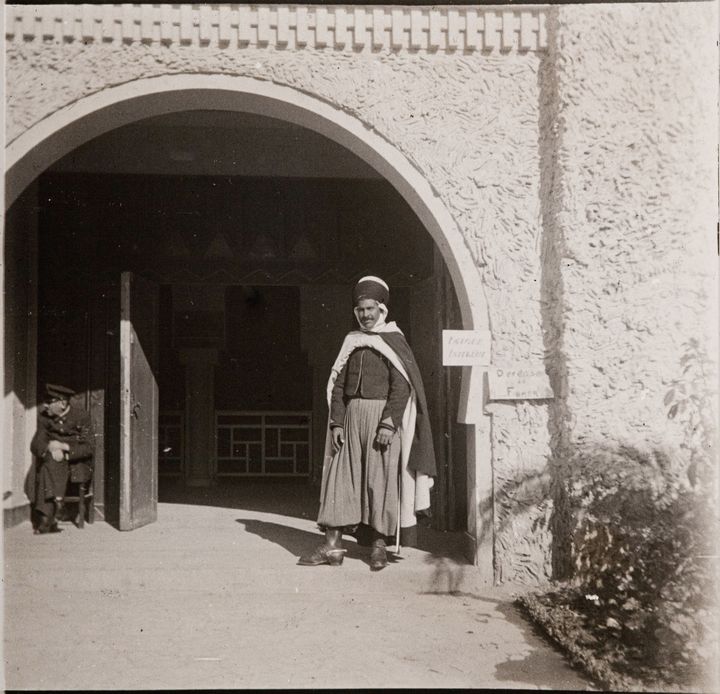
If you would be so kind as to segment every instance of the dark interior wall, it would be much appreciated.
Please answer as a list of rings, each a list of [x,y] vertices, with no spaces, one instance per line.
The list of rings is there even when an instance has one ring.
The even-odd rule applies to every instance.
[[[61,174],[45,173],[41,179],[41,238],[52,254],[59,254],[73,275],[93,282],[101,272],[113,275],[128,269],[162,284],[201,282],[256,285],[260,284],[295,285],[314,283],[347,284],[363,274],[381,274],[392,286],[408,285],[432,274],[432,240],[404,200],[387,182],[354,180]]]
[[[312,374],[300,346],[299,285],[320,282],[349,284],[362,274],[380,274],[392,285],[391,319],[398,320],[410,338],[405,285],[433,272],[431,240],[403,199],[385,181],[210,177],[188,177],[44,173],[40,180],[40,334],[44,337],[39,353],[40,379],[61,381],[79,391],[103,388],[86,367],[92,351],[88,335],[93,331],[92,298],[103,287],[116,285],[121,271],[133,271],[160,283],[160,405],[162,410],[184,410],[185,370],[178,357],[178,335],[192,329],[185,318],[205,323],[218,317],[198,306],[194,316],[187,316],[173,304],[173,284],[226,283],[224,342],[216,372],[216,408],[221,409],[312,409]],[[348,313],[340,318],[349,328],[355,328],[348,294]]]
[[[313,406],[312,376],[307,357],[300,349],[300,293],[298,287],[276,286],[234,286],[226,288],[226,346],[216,370],[215,402],[217,410],[311,410]]]
[[[89,357],[89,343],[88,339],[89,323],[88,295],[85,286],[67,280],[55,272],[46,272],[40,282],[39,305],[38,375],[39,383],[61,383],[79,392],[89,391],[98,384],[90,383],[87,365]],[[41,254],[41,268],[47,259]]]
[[[157,375],[160,407],[161,410],[183,411],[185,407],[185,367],[180,362],[177,351],[173,344],[173,312],[172,289],[170,285],[160,285],[159,290],[159,335],[158,352],[160,368]]]
[[[313,410],[313,373],[307,354],[301,350],[301,321],[300,288],[285,286],[243,286],[227,286],[225,299],[226,313],[226,343],[216,370],[215,403],[218,410]],[[392,290],[389,319],[397,321],[408,338],[412,340],[409,313],[409,287],[397,287]],[[357,327],[352,311],[350,292],[348,292],[347,311],[335,317],[337,323],[344,324],[346,331]],[[329,373],[332,362],[323,365],[325,372]],[[319,341],[327,338],[322,335],[317,335]]]

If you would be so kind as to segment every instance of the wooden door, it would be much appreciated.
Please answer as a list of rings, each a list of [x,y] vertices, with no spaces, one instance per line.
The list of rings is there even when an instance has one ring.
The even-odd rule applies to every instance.
[[[158,286],[130,272],[121,274],[120,341],[120,491],[119,530],[132,530],[157,520],[158,387],[157,383],[158,325]]]

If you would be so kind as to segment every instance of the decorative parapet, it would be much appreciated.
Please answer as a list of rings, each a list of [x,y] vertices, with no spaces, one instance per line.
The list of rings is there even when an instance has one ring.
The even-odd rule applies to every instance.
[[[432,52],[515,51],[537,51],[546,49],[545,13],[543,7],[453,7],[270,5],[92,5],[10,5],[6,7],[6,37],[8,41],[23,42],[44,41],[67,42],[174,44],[195,46],[234,47],[256,46],[283,49],[299,49],[310,48],[357,52],[402,51]]]

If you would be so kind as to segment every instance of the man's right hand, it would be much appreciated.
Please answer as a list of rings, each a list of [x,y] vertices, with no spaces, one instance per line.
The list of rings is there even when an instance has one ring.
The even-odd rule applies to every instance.
[[[54,461],[59,462],[64,459],[64,451],[69,448],[67,445],[55,440],[53,440],[48,443],[47,450],[51,455]]]
[[[331,432],[332,438],[333,450],[336,451],[343,445],[344,441],[344,433],[342,427],[333,427]]]

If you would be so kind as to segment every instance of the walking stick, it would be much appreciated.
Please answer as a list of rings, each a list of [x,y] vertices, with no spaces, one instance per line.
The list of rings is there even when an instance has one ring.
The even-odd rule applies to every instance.
[[[402,457],[400,455],[398,461],[398,475],[397,482],[398,486],[397,493],[397,513],[396,536],[396,555],[400,557],[400,539],[401,517],[401,494],[402,472]]]
[[[398,463],[398,480],[397,478],[398,488],[397,517],[396,526],[396,542],[395,551],[396,555],[400,556],[400,520],[401,500],[400,496],[401,486],[401,461],[399,458]],[[389,467],[388,459],[389,453],[389,444],[381,448],[381,454],[383,462],[383,467],[387,470]]]

